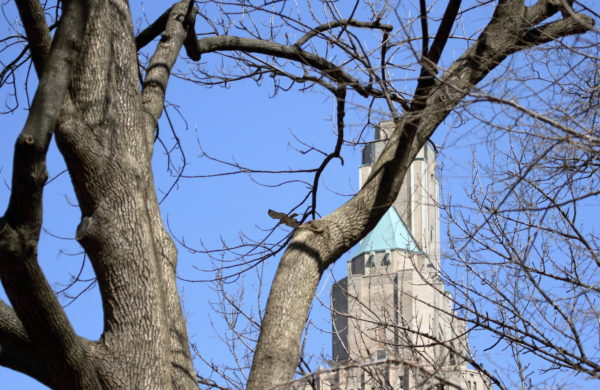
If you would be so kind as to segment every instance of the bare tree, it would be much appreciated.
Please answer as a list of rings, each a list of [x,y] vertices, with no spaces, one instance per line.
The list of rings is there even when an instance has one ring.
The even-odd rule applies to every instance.
[[[514,357],[514,372],[520,372],[510,385],[525,388],[544,387],[542,380],[533,374],[545,371],[544,381],[553,378],[557,385],[569,386],[569,378],[561,377],[561,373],[577,374],[581,378],[597,378],[600,373],[598,335],[600,331],[598,319],[598,234],[592,220],[597,212],[594,208],[598,203],[598,158],[600,154],[597,93],[598,43],[584,39],[567,55],[560,55],[558,47],[550,47],[532,58],[552,70],[549,78],[530,75],[537,83],[537,93],[526,101],[500,93],[474,94],[470,113],[479,117],[478,105],[493,102],[506,119],[504,123],[484,121],[490,136],[485,146],[493,158],[486,162],[473,158],[471,185],[464,200],[449,200],[443,208],[453,229],[448,256],[464,276],[446,275],[445,279],[455,287],[457,302],[463,317],[476,329],[485,330],[489,336],[488,349],[509,351]],[[508,86],[518,80],[506,78],[501,84]],[[496,91],[508,91],[501,87]]]
[[[271,213],[281,224],[293,228],[292,233],[275,245],[252,244],[263,252],[240,257],[242,269],[254,266],[279,251],[283,251],[265,310],[246,388],[263,389],[291,380],[300,357],[300,340],[314,293],[325,270],[372,229],[397,196],[409,163],[440,125],[475,90],[476,86],[510,55],[557,40],[569,51],[567,36],[581,34],[593,29],[595,15],[589,7],[569,1],[539,0],[527,6],[523,0],[505,0],[461,5],[461,1],[452,0],[440,10],[421,0],[416,19],[401,16],[399,3],[357,1],[345,16],[335,2],[323,1],[318,11],[310,1],[302,11],[286,1],[260,2],[178,1],[135,37],[128,2],[120,0],[58,2],[45,10],[37,0],[15,0],[25,33],[5,38],[6,46],[25,42],[28,47],[7,63],[0,79],[6,86],[15,81],[15,69],[25,64],[24,56],[30,56],[40,80],[26,123],[16,142],[10,202],[0,225],[0,277],[11,303],[0,306],[0,363],[27,374],[54,388],[194,388],[198,386],[176,282],[177,249],[162,223],[151,163],[159,118],[164,112],[167,84],[182,48],[192,63],[218,52],[224,61],[219,69],[209,69],[202,63],[181,77],[197,83],[213,85],[248,78],[258,81],[271,76],[277,93],[296,85],[302,88],[322,88],[332,94],[336,107],[337,144],[312,171],[313,179],[298,220],[287,213]],[[104,313],[104,332],[98,342],[77,337],[38,264],[37,245],[41,228],[42,193],[46,179],[45,156],[52,133],[65,160],[82,215],[75,236],[92,263],[101,294]],[[353,105],[372,106],[367,115],[385,109],[395,128],[363,188],[334,212],[318,219],[317,196],[320,176],[332,160],[341,158],[347,109]],[[486,20],[463,38],[454,33],[457,24],[470,11]],[[445,49],[451,39],[468,43],[455,46],[464,52],[456,59]],[[143,49],[157,38],[156,49],[145,58]],[[56,25],[47,26],[53,15],[58,15]],[[51,45],[50,28],[57,29]],[[399,74],[408,72],[413,76],[409,80]]]

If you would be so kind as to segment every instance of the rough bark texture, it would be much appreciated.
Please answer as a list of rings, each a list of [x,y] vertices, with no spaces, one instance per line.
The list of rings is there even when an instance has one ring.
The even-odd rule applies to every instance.
[[[41,208],[33,208],[35,215],[30,218],[21,209],[10,206],[3,221],[3,246],[14,253],[12,262],[3,261],[3,282],[9,292],[13,282],[22,286],[10,300],[18,310],[19,297],[31,297],[37,286],[43,286],[44,294],[35,299],[51,301],[45,305],[35,301],[34,309],[55,305],[52,309],[63,316],[56,333],[48,332],[49,323],[38,323],[44,316],[34,310],[17,311],[18,319],[8,307],[3,307],[1,328],[11,342],[3,342],[0,357],[6,364],[56,388],[115,388],[174,389],[197,388],[195,373],[191,359],[186,328],[177,290],[175,274],[177,251],[161,220],[150,166],[156,122],[161,113],[168,75],[186,35],[181,19],[189,12],[189,1],[180,2],[170,11],[168,27],[171,38],[160,43],[145,85],[151,85],[143,97],[139,87],[136,46],[127,1],[101,1],[93,8],[84,35],[83,28],[76,34],[84,39],[74,52],[79,54],[72,73],[58,68],[51,76],[53,56],[58,52],[52,47],[49,62],[44,64],[48,48],[43,45],[31,45],[38,75],[44,68],[44,75],[60,80],[69,89],[67,98],[55,97],[52,103],[44,102],[40,105],[44,110],[54,107],[54,122],[44,127],[47,131],[37,146],[44,153],[37,156],[39,168],[30,163],[16,164],[33,170],[38,191],[32,195],[41,205],[41,191],[46,178],[43,158],[62,103],[62,112],[56,131],[57,143],[67,163],[82,213],[76,236],[92,262],[100,287],[105,318],[102,339],[94,343],[76,337],[38,266],[35,250],[41,224]],[[28,338],[23,335],[21,321],[27,326],[29,315],[40,333],[71,338],[63,343],[79,351],[79,356],[45,340],[38,340],[28,327]],[[14,226],[13,219],[34,219],[31,237],[26,239],[27,249],[13,248],[18,238],[7,229]],[[30,41],[49,39],[43,17],[31,14]],[[18,141],[28,147],[30,139],[25,131]],[[52,347],[48,354],[29,360],[36,353]],[[74,20],[84,24],[87,15],[78,15]],[[11,264],[27,267],[27,272],[19,272]],[[64,366],[75,366],[70,377]],[[19,200],[20,193],[13,190],[13,198]],[[69,16],[66,10],[61,27]]]
[[[58,388],[75,387],[85,389],[99,389],[98,376],[85,353],[83,345],[74,332],[63,310],[46,280],[37,261],[37,245],[41,228],[42,210],[42,192],[47,176],[45,157],[51,134],[60,113],[61,103],[66,95],[77,53],[82,44],[81,37],[86,26],[89,10],[94,8],[94,3],[83,1],[70,1],[65,3],[65,10],[47,61],[36,69],[44,69],[26,124],[16,142],[11,196],[7,210],[0,222],[0,275],[4,287],[28,337],[29,342],[10,340],[15,351],[7,350],[10,355],[25,356],[32,353],[30,347],[34,345],[39,361],[23,369],[41,374],[42,380]],[[20,332],[21,326],[13,321],[13,331]],[[37,57],[40,61],[47,57],[42,55]],[[32,29],[40,33],[44,29]],[[41,20],[37,14],[34,19]],[[40,369],[41,364],[45,365],[44,369]],[[9,314],[5,307],[4,313]],[[43,49],[43,45],[36,47]]]
[[[85,38],[84,47],[71,87],[72,104],[66,105],[57,135],[57,141],[69,168],[82,213],[82,219],[77,231],[77,238],[90,257],[99,283],[104,311],[104,331],[101,341],[105,364],[98,365],[105,388],[196,388],[195,375],[190,356],[188,342],[175,279],[177,252],[161,221],[152,177],[151,160],[154,130],[160,109],[146,110],[138,87],[136,50],[128,6],[125,1],[107,1],[92,19]],[[166,87],[166,77],[155,81],[163,92]],[[160,43],[159,52],[167,45],[172,45],[175,37]],[[168,71],[173,61],[169,64],[161,63],[155,67]],[[183,15],[189,2],[183,2]],[[172,13],[171,18],[180,18]],[[156,105],[162,106],[162,99]]]

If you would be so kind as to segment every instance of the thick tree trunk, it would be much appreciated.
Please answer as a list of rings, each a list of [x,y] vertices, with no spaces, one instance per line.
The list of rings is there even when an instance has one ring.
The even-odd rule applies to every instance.
[[[136,49],[127,1],[105,1],[91,20],[85,39],[83,51],[73,78],[69,102],[65,103],[62,119],[56,135],[61,153],[65,156],[83,215],[76,236],[91,260],[99,283],[104,312],[104,334],[95,350],[99,376],[105,388],[183,389],[197,388],[195,374],[189,351],[188,339],[176,284],[175,271],[178,252],[163,226],[156,197],[151,166],[152,145],[155,120],[143,107],[138,78]]]
[[[32,174],[16,175],[11,204],[0,226],[3,260],[2,275],[16,312],[7,306],[0,306],[0,362],[30,375],[51,386],[62,388],[187,389],[198,387],[189,349],[187,331],[176,284],[177,251],[161,220],[152,174],[151,161],[156,123],[161,114],[168,77],[185,38],[192,2],[184,0],[173,6],[167,14],[167,29],[171,39],[162,39],[150,64],[157,64],[148,73],[143,97],[139,85],[136,47],[128,3],[124,0],[101,0],[88,7],[86,2],[74,0],[67,2],[59,31],[74,31],[63,43],[49,47],[50,38],[39,0],[19,0],[17,4],[25,25],[37,74],[50,73],[40,84],[28,123],[18,143],[31,152],[35,161],[15,164],[15,170],[32,170]],[[38,266],[36,248],[41,226],[41,193],[46,176],[44,160],[49,138],[57,120],[56,140],[67,163],[82,213],[76,236],[92,262],[99,284],[104,312],[104,331],[100,341],[92,342],[77,338]],[[27,251],[19,250],[17,235],[25,237]],[[24,199],[21,186],[33,186]],[[32,184],[20,177],[33,177]]]

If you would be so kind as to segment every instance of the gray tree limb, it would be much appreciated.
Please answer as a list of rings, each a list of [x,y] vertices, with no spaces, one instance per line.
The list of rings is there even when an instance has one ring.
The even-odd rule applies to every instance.
[[[35,69],[38,75],[38,79],[42,77],[43,68],[50,50],[51,40],[48,26],[45,20],[44,9],[38,0],[15,0],[22,23],[25,31]]]
[[[153,118],[154,122],[151,126],[149,136],[150,137],[149,144],[153,145],[154,131],[157,122],[163,111],[165,97],[167,88],[167,84],[173,67],[185,40],[187,35],[188,26],[193,24],[195,20],[196,10],[193,6],[193,2],[189,0],[185,0],[177,3],[169,9],[168,16],[166,21],[163,35],[148,65],[146,74],[143,83],[142,99],[145,111]]]
[[[265,40],[231,36],[216,36],[202,38],[190,43],[186,42],[186,50],[191,59],[199,59],[202,54],[220,51],[237,51],[263,54],[294,61],[300,64],[303,64],[318,70],[328,78],[340,84],[344,84],[353,89],[363,97],[386,97],[385,93],[369,85],[364,85],[358,80],[346,72],[340,67],[324,58],[315,54],[304,50],[297,45],[285,45]],[[390,98],[394,101],[404,103],[406,100],[394,94],[390,94]]]
[[[0,300],[0,365],[16,370],[33,378],[50,387],[54,385],[51,380],[49,373],[45,366],[43,361],[36,355],[36,351],[16,314],[13,309],[4,302]]]
[[[320,225],[324,231],[318,234],[307,230],[297,229],[281,259],[270,293],[247,389],[252,390],[264,389],[289,380],[292,376],[300,354],[300,338],[316,288],[324,270],[361,239],[374,227],[396,197],[409,164],[426,141],[448,114],[466,95],[470,90],[509,55],[517,51],[548,41],[544,39],[531,38],[530,26],[537,24],[532,20],[524,20],[525,9],[521,1],[500,1],[489,24],[477,40],[441,77],[430,90],[423,105],[416,106],[419,110],[410,112],[396,122],[396,127],[382,154],[375,164],[366,183],[354,197],[332,213],[320,220]],[[588,31],[583,23],[574,24],[566,21],[553,23],[552,37],[556,38]],[[545,17],[551,16],[553,12],[549,10]]]
[[[38,355],[51,374],[50,380],[59,388],[69,388],[96,389],[100,387],[96,373],[86,356],[83,348],[54,293],[43,274],[37,260],[37,249],[42,219],[42,194],[47,175],[45,164],[45,157],[52,131],[56,125],[67,89],[71,80],[71,70],[76,60],[88,18],[89,2],[73,0],[65,3],[65,9],[40,80],[26,123],[16,142],[11,193],[8,207],[0,222],[0,276],[6,292]],[[36,57],[42,63],[44,46],[35,46],[38,51]],[[35,29],[35,34],[45,34],[42,29]]]

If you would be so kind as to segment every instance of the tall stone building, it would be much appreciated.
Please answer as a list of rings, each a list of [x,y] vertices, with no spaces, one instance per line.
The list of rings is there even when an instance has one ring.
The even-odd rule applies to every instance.
[[[293,389],[315,388],[322,390],[337,389],[354,390],[389,389],[450,389],[481,390],[490,388],[477,371],[470,369],[461,358],[467,351],[465,324],[454,318],[452,298],[439,277],[440,263],[440,235],[435,154],[431,146],[426,145],[411,164],[398,197],[374,229],[362,240],[348,264],[348,276],[334,284],[331,294],[332,308],[332,360],[329,367],[292,384]],[[372,166],[383,149],[391,124],[383,122],[375,131],[375,141],[363,149],[359,179],[361,186],[368,177]]]

